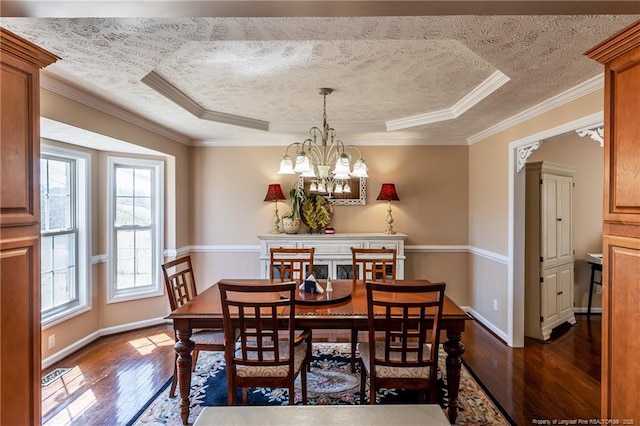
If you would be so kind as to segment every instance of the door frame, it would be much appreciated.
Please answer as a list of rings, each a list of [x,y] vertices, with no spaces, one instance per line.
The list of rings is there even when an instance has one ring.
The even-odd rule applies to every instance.
[[[509,165],[508,224],[508,256],[507,287],[507,344],[512,347],[524,347],[524,311],[525,307],[524,292],[525,271],[524,260],[525,234],[524,230],[525,220],[525,186],[524,165],[527,159],[546,139],[585,128],[599,127],[603,125],[604,115],[603,110],[574,120],[569,121],[554,127],[525,137],[509,143],[508,150]]]

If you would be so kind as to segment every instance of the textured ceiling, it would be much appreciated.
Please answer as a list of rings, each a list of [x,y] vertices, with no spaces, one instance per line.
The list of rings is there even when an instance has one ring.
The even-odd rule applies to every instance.
[[[191,143],[260,144],[283,144],[303,139],[310,126],[322,124],[322,97],[316,93],[319,87],[330,87],[336,91],[327,98],[327,119],[346,143],[464,143],[472,136],[512,116],[603,73],[602,66],[582,55],[585,51],[637,19],[640,15],[448,16],[186,18],[1,18],[0,24],[62,58],[45,70],[47,75],[187,137]],[[253,122],[263,125],[264,130],[251,129]]]

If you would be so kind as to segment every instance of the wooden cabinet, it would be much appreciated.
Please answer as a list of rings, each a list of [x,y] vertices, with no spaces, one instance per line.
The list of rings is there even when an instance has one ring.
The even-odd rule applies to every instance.
[[[640,307],[640,173],[640,103],[640,21],[637,22],[596,46],[586,53],[591,58],[605,65],[604,141],[603,254],[602,276],[603,300],[602,335],[601,417],[605,419],[619,419],[620,423],[637,421],[640,410],[640,371],[637,360],[640,349],[640,323],[637,318]]]
[[[525,263],[525,335],[542,340],[548,340],[553,328],[565,322],[576,324],[573,307],[574,271],[574,260],[572,230],[572,201],[574,168],[547,162],[536,162],[526,164]]]
[[[396,275],[398,279],[404,279],[404,263],[405,259],[404,244],[407,235],[399,233],[394,234],[372,233],[338,233],[334,234],[275,234],[259,235],[261,251],[260,256],[261,270],[261,278],[268,278],[270,261],[269,253],[271,248],[275,247],[290,248],[315,248],[314,255],[314,274],[316,278],[323,279],[330,277],[334,279],[349,279],[353,277],[351,247],[364,248],[396,248],[397,255]]]
[[[35,425],[41,422],[40,245],[40,225],[39,162],[40,151],[39,128],[39,69],[57,60],[55,56],[0,27],[0,88],[0,108],[2,112],[0,126],[0,179],[1,184],[0,209],[0,331],[2,342],[0,350],[0,425]]]

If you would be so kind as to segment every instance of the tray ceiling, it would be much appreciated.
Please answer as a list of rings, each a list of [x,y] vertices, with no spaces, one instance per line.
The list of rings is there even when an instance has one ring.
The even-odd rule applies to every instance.
[[[562,92],[602,75],[602,66],[582,55],[586,50],[637,19],[640,15],[510,15],[472,16],[452,16],[145,18],[0,18],[0,25],[58,55],[62,59],[46,69],[44,81],[55,90],[90,96],[127,111],[179,135],[182,142],[193,144],[259,145],[284,144],[303,139],[311,126],[322,124],[322,98],[316,89],[327,86],[336,90],[327,99],[327,119],[346,143],[367,144],[461,144],[480,132]]]

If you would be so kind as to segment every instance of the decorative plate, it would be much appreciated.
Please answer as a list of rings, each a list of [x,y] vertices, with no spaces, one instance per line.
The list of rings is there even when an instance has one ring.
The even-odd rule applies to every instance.
[[[328,226],[331,222],[333,214],[333,204],[321,195],[309,195],[302,203],[300,207],[300,215],[303,223],[309,227],[312,232],[316,231],[316,232]]]

